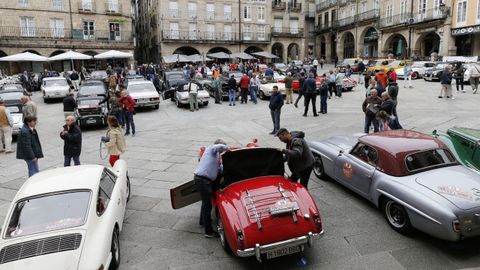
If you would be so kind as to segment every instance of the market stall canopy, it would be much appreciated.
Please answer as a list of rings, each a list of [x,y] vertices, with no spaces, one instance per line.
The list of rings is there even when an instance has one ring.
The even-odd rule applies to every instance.
[[[264,51],[262,52],[251,53],[253,54],[253,55],[266,58],[274,59],[279,58],[279,57],[271,53]]]
[[[229,56],[232,58],[237,58],[245,60],[255,59],[256,58],[244,52],[239,52],[241,53],[233,53]]]
[[[49,61],[53,61],[70,60],[87,60],[92,59],[92,56],[80,53],[73,51],[70,51],[48,58]]]
[[[133,58],[133,54],[119,51],[115,50],[111,50],[106,52],[105,52],[94,56],[95,59],[118,59]]]
[[[209,61],[213,60],[209,58],[199,54],[196,54],[192,55],[186,56],[190,61],[191,62],[200,62]]]
[[[216,53],[208,54],[207,56],[212,58],[225,59],[229,59],[230,57],[230,55],[224,52],[218,52]]]
[[[25,53],[21,53],[13,55],[2,57],[1,56],[0,61],[17,62],[45,62],[49,59],[46,57],[42,56],[28,52],[23,52]]]
[[[191,62],[191,61],[188,56],[180,54],[175,54],[171,55],[163,56],[163,61],[168,64],[172,63],[181,62]]]

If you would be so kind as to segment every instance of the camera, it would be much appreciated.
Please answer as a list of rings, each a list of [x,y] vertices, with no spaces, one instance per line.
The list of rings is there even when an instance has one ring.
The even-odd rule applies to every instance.
[[[101,139],[102,142],[106,143],[110,141],[110,138],[107,136],[102,136]]]

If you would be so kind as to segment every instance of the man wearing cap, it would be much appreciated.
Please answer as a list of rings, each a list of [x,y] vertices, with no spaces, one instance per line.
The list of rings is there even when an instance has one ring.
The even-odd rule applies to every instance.
[[[280,140],[286,144],[286,148],[281,150],[286,157],[290,171],[292,172],[291,179],[292,181],[297,182],[300,180],[300,184],[307,188],[310,175],[313,169],[314,162],[314,158],[310,149],[307,143],[304,139],[305,134],[300,131],[289,132],[286,128],[282,128],[278,131],[277,135]]]
[[[204,236],[207,238],[212,238],[219,235],[213,230],[211,218],[213,187],[214,182],[222,171],[221,156],[222,153],[228,151],[228,147],[226,146],[226,142],[221,139],[217,139],[214,144],[206,148],[194,173],[194,181],[197,189],[200,194],[202,201],[200,217],[200,225],[204,226],[205,230]]]

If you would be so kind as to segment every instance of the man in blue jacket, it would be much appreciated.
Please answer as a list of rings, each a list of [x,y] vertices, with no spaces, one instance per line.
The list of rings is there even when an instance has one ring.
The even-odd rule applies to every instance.
[[[39,158],[43,158],[43,153],[38,134],[35,128],[36,127],[37,119],[35,116],[27,116],[24,120],[24,125],[21,129],[18,136],[17,143],[17,153],[16,158],[25,160],[27,164],[28,168],[28,173],[29,177],[30,177],[39,172],[38,161]]]
[[[273,92],[271,97],[270,100],[269,106],[271,114],[273,125],[273,131],[269,134],[273,135],[276,135],[280,128],[280,121],[281,109],[284,104],[283,96],[279,91],[278,86],[274,85],[273,88]]]

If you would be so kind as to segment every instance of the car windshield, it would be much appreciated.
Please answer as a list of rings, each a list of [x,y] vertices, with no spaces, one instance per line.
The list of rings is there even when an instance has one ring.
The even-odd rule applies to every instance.
[[[177,91],[179,92],[183,92],[188,91],[188,83],[186,84],[182,84],[177,86]],[[198,83],[196,83],[197,87],[197,89],[198,91],[203,90],[202,86]]]
[[[108,76],[106,72],[107,71],[94,71],[91,73],[91,77],[103,78]]]
[[[451,165],[457,163],[454,157],[448,150],[442,149],[432,149],[428,150],[419,152],[408,155],[405,160],[407,168],[410,172],[413,172],[433,168]]]
[[[98,105],[101,100],[102,99],[80,99],[76,101],[79,106],[92,106],[90,105],[98,106]]]
[[[9,92],[5,93],[0,93],[0,98],[3,100],[20,100],[23,95],[23,93],[21,92]]]
[[[426,63],[416,62],[412,64],[412,67],[420,68],[426,66],[428,65]]]
[[[396,60],[394,61],[389,64],[391,67],[394,67],[401,66],[399,65],[403,62],[401,61]]]
[[[141,84],[130,84],[127,89],[129,93],[150,92],[156,92],[156,90],[153,85],[154,84],[148,83],[143,83]]]
[[[44,85],[48,87],[63,86],[68,86],[68,84],[66,80],[64,79],[61,79],[57,80],[46,80],[44,81]]]
[[[20,111],[20,106],[7,106],[7,110],[8,109],[10,113],[19,113]]]
[[[23,87],[20,85],[5,85],[3,88],[3,90],[22,90],[23,92]]]
[[[79,89],[78,94],[79,95],[83,96],[90,95],[105,95],[105,90],[102,86],[94,85],[92,86],[84,86]]]
[[[183,74],[175,73],[171,74],[169,74],[165,77],[167,77],[167,80],[182,80],[184,79]]]
[[[12,238],[25,236],[45,232],[65,229],[80,226],[85,223],[91,195],[91,191],[72,191],[70,192],[49,194],[39,197],[29,198],[18,201],[15,206],[9,220],[5,235],[6,238]]]
[[[355,64],[355,59],[346,59],[343,61],[343,65],[351,65]]]

